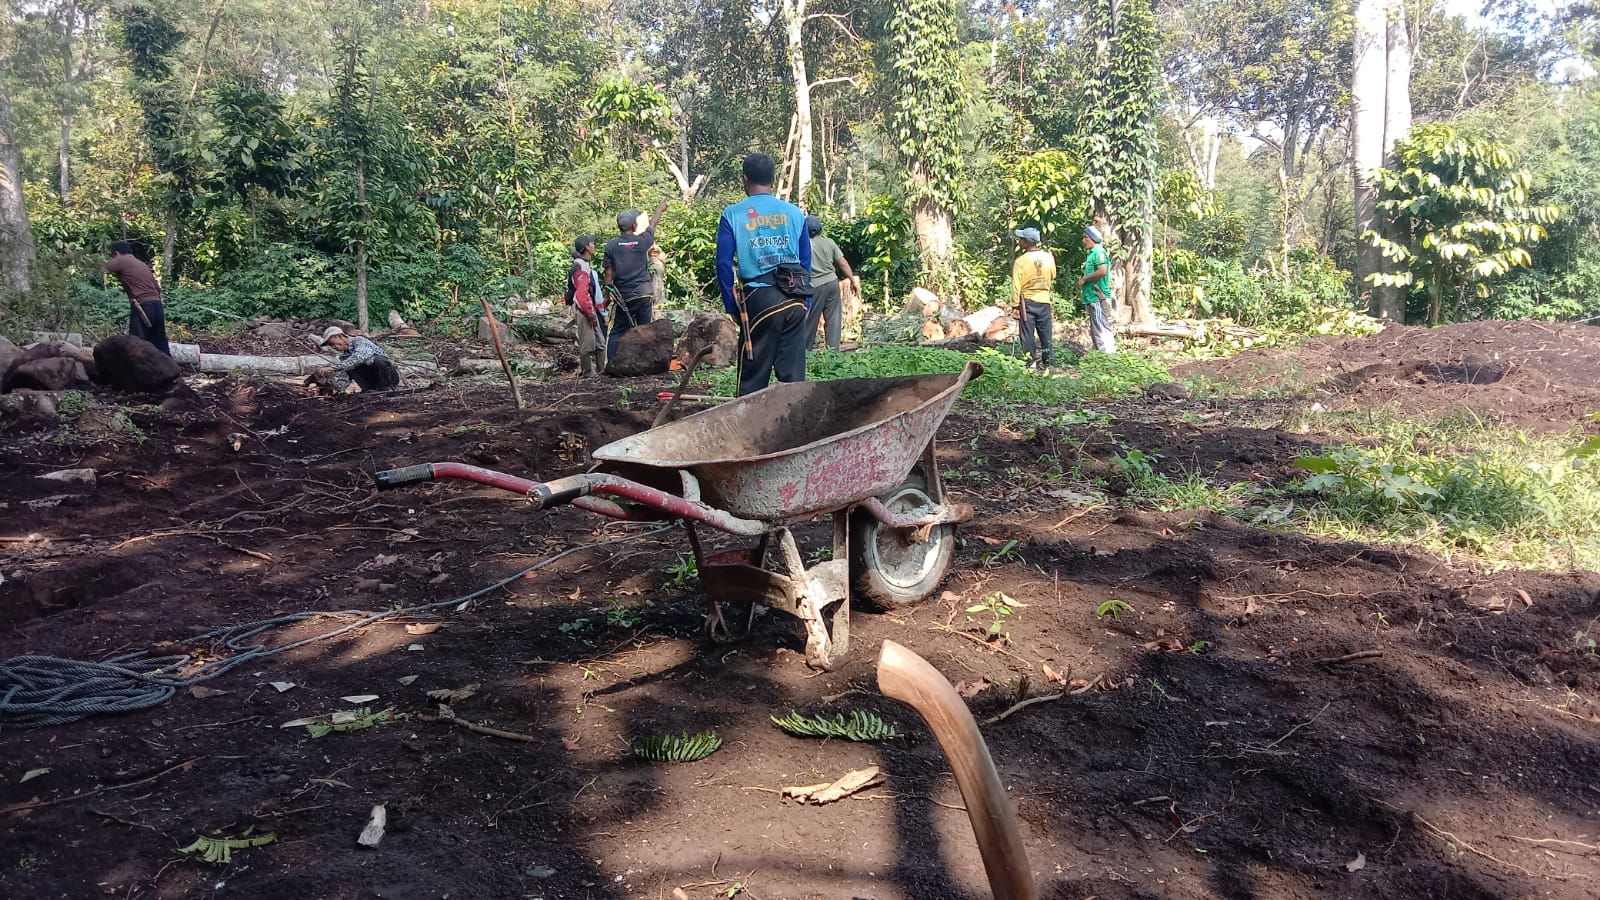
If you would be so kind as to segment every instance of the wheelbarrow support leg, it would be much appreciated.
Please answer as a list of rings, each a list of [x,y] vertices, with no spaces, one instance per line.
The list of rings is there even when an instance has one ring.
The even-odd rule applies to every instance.
[[[803,622],[807,634],[806,651],[807,665],[826,671],[848,652],[848,593],[842,589],[830,590],[828,582],[840,580],[835,578],[820,579],[809,576],[791,531],[785,528],[778,530],[778,543],[784,566],[794,586],[796,605],[795,613]],[[818,570],[834,566],[831,562],[818,566]],[[827,607],[833,604],[839,604],[829,615]]]

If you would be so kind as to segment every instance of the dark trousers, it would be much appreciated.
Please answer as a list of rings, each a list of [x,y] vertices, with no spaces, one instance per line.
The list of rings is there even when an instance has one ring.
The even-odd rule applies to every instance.
[[[611,328],[607,344],[607,359],[614,359],[621,337],[636,325],[644,325],[653,321],[653,297],[647,295],[628,300],[618,304],[619,308],[610,311],[610,324]]]
[[[746,295],[745,310],[748,318],[751,352],[746,352],[744,324],[740,324],[741,329],[738,359],[738,396],[745,396],[767,387],[774,372],[779,382],[789,383],[805,381],[805,355],[808,341],[806,329],[807,311],[803,301],[785,295],[775,287],[754,288]]]
[[[380,359],[373,363],[357,366],[348,371],[349,378],[360,386],[363,391],[385,390],[398,386],[400,377],[397,366],[389,359]]]
[[[828,348],[836,351],[840,349],[842,329],[841,314],[841,282],[835,281],[821,285],[814,285],[814,292],[805,328],[808,348],[814,345],[819,323],[823,323],[825,328],[825,341]]]
[[[130,307],[128,335],[147,340],[154,345],[163,353],[170,357],[171,353],[165,326],[163,302],[158,299],[137,301],[139,308],[143,310],[150,323],[147,327],[137,311]]]
[[[1023,304],[1023,312],[1020,324],[1020,338],[1022,351],[1027,354],[1031,362],[1049,366],[1054,364],[1053,339],[1053,306],[1046,302],[1037,302],[1024,299]]]

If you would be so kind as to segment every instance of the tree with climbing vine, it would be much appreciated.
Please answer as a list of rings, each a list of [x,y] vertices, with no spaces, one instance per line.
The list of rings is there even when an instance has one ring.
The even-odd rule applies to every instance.
[[[1118,246],[1114,254],[1120,274],[1122,298],[1117,307],[1118,320],[1142,322],[1153,320],[1150,301],[1153,242],[1154,193],[1157,179],[1159,78],[1158,39],[1150,0],[1091,0],[1084,8],[1082,113],[1078,131],[1084,168],[1095,215],[1105,221]]]
[[[959,122],[964,106],[959,69],[958,7],[950,0],[909,0],[898,7],[890,24],[895,90],[891,123],[892,134],[907,171],[906,185],[912,213],[913,225],[926,276],[936,289],[945,294],[953,287],[954,221],[958,178],[962,167]]]

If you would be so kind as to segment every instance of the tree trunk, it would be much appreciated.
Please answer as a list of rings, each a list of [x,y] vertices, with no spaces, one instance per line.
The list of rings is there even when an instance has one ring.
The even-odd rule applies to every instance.
[[[175,259],[175,248],[179,223],[178,199],[174,196],[168,199],[165,216],[162,261],[161,280],[172,286],[176,286]]]
[[[67,202],[70,186],[70,158],[69,151],[75,101],[73,69],[73,38],[77,17],[78,6],[75,0],[64,8],[62,36],[62,91],[60,111],[60,136],[58,148],[58,197],[63,206]]]
[[[16,139],[11,105],[4,70],[0,68],[0,292],[26,293],[31,289],[31,274],[35,252],[23,190],[20,153]]]
[[[914,232],[923,264],[932,282],[931,287],[943,296],[948,295],[953,286],[953,217],[951,211],[926,198],[913,203],[912,207]],[[927,176],[920,165],[915,165],[912,172],[912,178],[925,180]]]
[[[358,155],[355,161],[355,190],[361,228],[360,236],[354,243],[356,285],[357,325],[360,330],[367,331],[369,324],[368,286],[367,281],[367,248],[365,238],[371,217],[367,205],[365,175],[366,168],[364,157]]]
[[[1354,26],[1351,128],[1352,132],[1354,201],[1358,249],[1356,272],[1358,289],[1367,295],[1369,313],[1377,318],[1404,323],[1406,287],[1372,285],[1371,276],[1388,272],[1390,265],[1366,235],[1370,232],[1388,233],[1389,224],[1377,215],[1378,186],[1375,171],[1385,164],[1394,141],[1403,136],[1410,126],[1409,80],[1410,54],[1402,4],[1390,5],[1383,0],[1357,0]]]
[[[803,40],[803,26],[806,14],[806,0],[784,0],[781,9],[784,20],[787,55],[790,63],[795,95],[795,109],[797,138],[794,175],[791,180],[793,200],[802,206],[806,205],[806,192],[813,176],[814,138],[810,91]]]

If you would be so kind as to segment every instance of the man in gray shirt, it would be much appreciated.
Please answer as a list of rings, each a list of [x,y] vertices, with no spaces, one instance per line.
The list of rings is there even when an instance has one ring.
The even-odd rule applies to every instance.
[[[859,292],[859,276],[855,275],[836,242],[822,235],[823,225],[817,216],[806,216],[806,226],[812,243],[812,285],[814,291],[805,329],[808,347],[814,343],[819,323],[824,323],[826,347],[837,352],[841,345],[842,320],[841,303],[841,288],[847,285]]]

